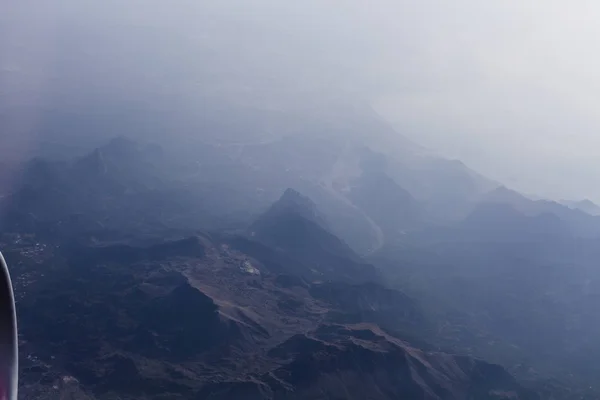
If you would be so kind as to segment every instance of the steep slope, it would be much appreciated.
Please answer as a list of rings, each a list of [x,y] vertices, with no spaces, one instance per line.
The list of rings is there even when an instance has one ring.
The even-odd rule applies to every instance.
[[[539,399],[536,395],[521,387],[502,368],[465,358],[423,353],[368,326],[352,328],[331,325],[319,327],[315,332],[296,335],[270,351],[269,355],[283,363],[263,378],[267,384],[263,386],[264,399],[366,399],[392,399],[399,398],[432,400],[473,398],[482,399]],[[215,397],[222,399],[232,398],[231,393]]]
[[[12,195],[6,199],[5,219],[8,226],[16,229],[46,226],[50,229],[54,228],[59,229],[60,224],[72,225],[68,229],[85,228],[89,229],[110,223],[106,210],[111,209],[110,213],[113,218],[117,213],[117,208],[124,208],[121,221],[124,224],[138,216],[156,200],[157,189],[165,190],[167,186],[161,185],[158,171],[165,165],[159,156],[155,156],[156,149],[139,146],[125,139],[115,139],[105,146],[71,163],[36,159],[25,165]]]
[[[577,208],[572,208],[556,202],[545,200],[532,200],[524,196],[519,193],[502,186],[482,196],[480,203],[490,203],[505,204],[526,215],[536,217],[544,214],[553,215],[559,218],[564,224],[569,233],[576,236],[585,237],[600,237],[600,218],[591,215]]]
[[[472,240],[512,241],[526,243],[533,240],[538,241],[544,239],[554,239],[569,236],[568,225],[555,214],[544,213],[533,216],[528,216],[516,210],[508,204],[496,203],[485,203],[476,207],[474,211],[459,225],[459,231],[467,233]]]
[[[428,346],[422,339],[432,327],[420,305],[404,293],[372,283],[368,283],[356,285],[350,285],[339,282],[330,282],[312,285],[309,291],[312,297],[326,303],[330,309],[327,315],[329,320],[343,324],[372,323],[376,324],[383,329],[405,339],[410,339],[413,344]]]
[[[368,260],[380,267],[390,286],[402,290],[420,303],[427,315],[436,315],[435,320],[440,322],[436,335],[425,337],[430,343],[461,353],[466,352],[503,365],[520,376],[529,378],[552,377],[576,387],[592,387],[597,365],[589,360],[597,355],[598,341],[595,337],[600,323],[592,310],[598,296],[597,241],[572,235],[567,223],[551,212],[530,217],[505,203],[482,203],[465,221],[450,228],[435,228],[411,236],[403,246],[389,246]]]
[[[278,201],[273,204],[265,213],[258,218],[256,222],[252,225],[251,230],[261,233],[264,230],[268,230],[269,226],[281,219],[285,219],[291,215],[295,215],[308,221],[318,225],[324,229],[328,229],[328,224],[325,217],[321,214],[316,205],[312,200],[293,189],[288,188],[283,194]]]
[[[197,227],[196,212],[206,204],[201,197],[189,196],[186,204],[172,187],[177,181],[148,165],[161,158],[152,149],[142,150],[128,142],[116,142],[73,163],[39,162],[32,165],[28,188],[53,193],[46,204],[42,197],[28,196],[17,216],[27,215],[26,210],[38,210],[32,226],[12,225],[11,245],[19,243],[15,265],[29,267],[17,282],[33,294],[21,299],[28,352],[44,360],[31,361],[28,383],[59,373],[79,379],[85,392],[104,398],[121,395],[125,398],[184,397],[222,394],[225,398],[283,396],[305,393],[312,396],[321,386],[332,398],[353,385],[360,362],[340,376],[318,363],[310,366],[322,369],[323,379],[292,385],[283,377],[296,372],[284,370],[294,355],[285,352],[283,358],[268,352],[298,334],[327,344],[333,360],[352,361],[345,353],[363,352],[360,348],[343,348],[353,335],[338,332],[328,339],[315,334],[321,324],[339,324],[349,331],[364,323],[422,349],[484,356],[528,377],[547,376],[539,364],[564,365],[576,373],[593,360],[597,319],[593,315],[595,280],[585,281],[586,273],[567,275],[568,269],[544,269],[552,259],[568,265],[578,246],[565,248],[556,240],[546,248],[547,238],[563,231],[562,220],[550,214],[529,215],[497,202],[483,202],[465,221],[423,241],[407,228],[400,258],[395,255],[386,269],[386,284],[396,284],[404,293],[381,286],[379,272],[331,232],[334,227],[311,200],[290,189],[242,235],[215,233],[164,244],[149,245],[154,238],[187,235],[188,229],[175,229],[181,219]],[[359,175],[350,174],[345,185],[324,188],[318,193],[331,193],[332,188],[349,203],[332,201],[329,205],[346,204],[384,227],[391,238],[395,228],[422,209],[417,198],[391,178],[388,159],[372,155],[362,157]],[[438,365],[411,381],[397,371],[398,353],[389,367],[403,379],[386,378],[369,385],[369,389],[394,399],[397,381],[443,399],[445,395],[423,376],[436,375]],[[451,399],[466,395],[461,381],[477,386],[475,377],[461,378],[451,375]],[[91,235],[82,235],[79,225],[70,223],[74,210],[84,221],[96,224]],[[373,366],[377,378],[383,373],[376,364],[387,360],[367,354],[365,363]],[[431,254],[411,258],[414,244],[431,246]],[[498,392],[494,379],[483,373],[487,395]],[[65,235],[48,235],[39,217],[46,223],[61,228]],[[531,238],[543,238],[532,249],[523,244]],[[373,338],[360,345],[378,349]],[[566,303],[554,302],[557,290]],[[584,255],[590,267],[594,253]],[[548,331],[541,339],[537,327]],[[377,199],[368,199],[370,191],[377,193]],[[569,337],[577,337],[577,345],[570,344]],[[39,328],[40,322],[48,326],[47,332]],[[78,245],[68,242],[76,236]],[[181,310],[181,319],[173,309]]]
[[[310,281],[319,280],[343,280],[354,282],[378,280],[374,267],[366,263],[346,244],[327,230],[326,223],[317,210],[316,205],[309,199],[292,190],[287,190],[277,202],[250,227],[250,237],[278,250],[293,260],[294,265],[300,263],[294,273],[299,274]]]
[[[393,240],[405,231],[417,228],[423,224],[424,214],[424,209],[414,198],[410,193],[399,185],[386,173],[387,161],[381,154],[377,154],[365,148],[361,158],[361,164],[362,174],[350,182],[347,198],[355,205],[365,212],[377,225],[383,232],[387,240]]]
[[[72,257],[71,250],[62,250],[70,264],[55,263],[50,274],[40,276],[35,295],[25,298],[21,306],[21,330],[30,347],[29,351],[47,360],[41,371],[64,370],[100,397],[111,392],[139,398],[169,394],[190,395],[198,384],[194,382],[200,378],[209,379],[211,369],[218,371],[222,369],[218,362],[235,361],[238,354],[254,347],[269,336],[266,331],[239,312],[235,315],[225,314],[213,299],[191,284],[188,278],[183,274],[186,263],[203,258],[202,254],[193,255],[187,249],[190,245],[186,241],[141,249],[136,252],[151,256],[137,259],[114,257],[119,252],[110,247],[90,249],[98,258],[81,257],[82,251]],[[164,266],[157,260],[165,260]],[[177,265],[181,268],[173,268],[168,266]],[[155,253],[165,257],[156,258]]]
[[[116,138],[106,145],[70,162],[35,159],[25,165],[17,175],[10,194],[0,198],[0,219],[5,229],[19,231],[44,233],[50,237],[92,237],[103,231],[111,231],[123,236],[134,235],[140,236],[154,232],[172,229],[194,228],[199,226],[223,228],[233,221],[246,223],[252,212],[252,206],[247,198],[237,196],[227,183],[219,185],[209,182],[200,182],[196,176],[199,166],[166,154],[161,147],[154,145],[143,145],[124,138]],[[240,205],[249,206],[248,210],[240,211]],[[237,211],[241,215],[233,215]]]
[[[580,210],[590,215],[595,216],[600,216],[600,206],[588,199],[579,201],[561,201],[561,204],[568,206],[569,208],[576,209]]]
[[[2,242],[11,263],[19,267],[14,275],[20,308],[23,352],[28,356],[22,381],[26,392],[33,396],[45,387],[66,394],[73,393],[74,399],[110,399],[116,396],[126,399],[203,398],[309,399],[314,398],[336,399],[352,392],[359,398],[393,399],[404,393],[419,393],[420,398],[459,400],[467,393],[513,393],[523,398],[525,391],[510,378],[504,370],[467,358],[421,352],[391,336],[392,333],[406,339],[417,336],[426,320],[419,306],[408,296],[373,283],[347,284],[343,275],[338,282],[310,283],[300,274],[281,266],[278,250],[266,251],[262,244],[254,243],[262,251],[238,251],[240,237],[226,235],[200,236],[144,247],[131,245],[53,246],[35,239],[24,238],[14,244]],[[364,383],[362,389],[355,386],[359,375]]]
[[[495,183],[476,173],[460,162],[435,156],[403,137],[366,106],[340,107],[333,118],[326,110],[306,129],[259,143],[241,141],[238,145],[229,147],[233,159],[245,165],[260,175],[270,176],[270,183],[259,185],[264,192],[282,191],[276,185],[292,186],[309,195],[330,218],[332,230],[362,254],[381,246],[386,239],[394,240],[399,231],[415,228],[421,222],[445,222],[458,220],[466,215],[477,198],[496,187]]]

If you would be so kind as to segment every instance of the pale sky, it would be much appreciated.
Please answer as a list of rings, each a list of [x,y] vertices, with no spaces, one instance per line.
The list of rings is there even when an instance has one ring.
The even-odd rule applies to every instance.
[[[363,97],[398,128],[398,132],[437,152],[460,160],[482,173],[524,192],[555,198],[579,199],[587,197],[600,202],[600,105],[600,3],[596,1],[532,0],[307,0],[300,2],[273,0],[160,1],[27,0],[0,4],[0,102],[27,104],[44,96],[78,105],[85,104],[80,96],[50,94],[67,83],[71,92],[91,91],[105,99],[128,99],[136,93],[166,93],[214,91],[230,91],[251,101],[260,97],[255,88],[263,85],[293,98],[308,87],[340,88]],[[18,124],[28,127],[36,120],[29,115]],[[15,71],[28,71],[24,80],[14,80]],[[229,74],[226,82],[213,78],[219,74]],[[149,25],[157,32],[148,37]]]
[[[600,46],[600,3],[591,1],[513,1],[491,2],[460,0],[439,9],[442,2],[432,1],[419,2],[419,9],[410,11],[413,21],[421,21],[410,26],[411,38],[419,45],[408,62],[409,75],[399,71],[398,78],[408,88],[379,99],[378,109],[398,126],[402,132],[425,145],[462,160],[482,172],[522,191],[555,197],[591,197],[600,201],[600,188],[596,183],[600,175],[600,57],[598,50]],[[405,29],[393,26],[394,34],[405,38],[409,36]],[[399,49],[394,54],[399,58],[410,51]],[[412,78],[405,82],[403,75]]]

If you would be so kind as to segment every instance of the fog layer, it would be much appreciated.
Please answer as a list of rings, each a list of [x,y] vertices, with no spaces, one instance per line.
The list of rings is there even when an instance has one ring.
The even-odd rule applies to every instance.
[[[600,5],[584,0],[569,4],[552,0],[484,2],[474,0],[440,1],[306,1],[298,4],[271,0],[244,1],[166,2],[153,1],[105,2],[60,0],[54,1],[5,2],[0,7],[0,98],[3,138],[18,139],[19,145],[5,141],[4,147],[33,148],[55,132],[98,133],[125,133],[132,128],[160,130],[160,126],[145,117],[150,110],[157,122],[161,115],[179,121],[179,115],[214,103],[215,99],[266,109],[348,100],[368,102],[397,127],[399,133],[449,157],[458,158],[479,171],[524,192],[557,198],[600,198],[594,179],[600,172],[598,157],[600,117],[597,112],[600,58],[594,54],[600,31],[595,23],[600,15]],[[99,128],[98,119],[116,121],[112,126]]]

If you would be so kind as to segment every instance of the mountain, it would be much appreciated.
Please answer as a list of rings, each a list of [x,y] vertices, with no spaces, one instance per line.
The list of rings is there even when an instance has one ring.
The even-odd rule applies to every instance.
[[[121,207],[123,212],[120,222],[122,226],[132,219],[133,215],[139,215],[142,207],[147,207],[156,198],[156,193],[168,187],[161,185],[157,172],[162,166],[153,148],[144,148],[124,139],[115,139],[104,147],[95,150],[89,154],[72,162],[53,161],[36,159],[26,164],[21,172],[13,193],[4,199],[5,207],[6,224],[16,228],[20,226],[46,226],[50,229],[60,229],[59,225],[68,223],[78,219],[81,228],[88,229],[108,224],[108,212],[113,218]],[[76,225],[68,228],[74,230]]]
[[[421,328],[422,337],[430,343],[460,354],[467,353],[504,366],[521,378],[531,380],[553,377],[573,388],[588,388],[594,380],[595,368],[590,361],[599,342],[593,336],[600,325],[598,318],[591,312],[598,295],[598,274],[595,266],[598,258],[597,239],[572,236],[568,223],[552,213],[529,216],[504,203],[482,203],[465,220],[450,227],[432,228],[413,235],[400,245],[393,244],[370,256],[368,260],[378,267],[389,286],[401,290],[419,303],[430,320],[437,321],[436,334],[430,336]],[[595,393],[579,393],[575,391],[556,398],[597,398]]]
[[[423,208],[410,193],[399,185],[385,172],[387,161],[381,154],[377,154],[365,148],[361,161],[362,174],[358,177],[351,181],[347,197],[350,201],[365,213],[380,228],[387,239],[393,239],[407,230],[414,230],[423,224],[424,214]]]
[[[10,224],[32,225],[64,223],[67,216],[87,219],[79,224],[79,230],[91,230],[107,225],[106,206],[112,203],[125,210],[120,218],[131,223],[129,229],[139,229],[142,217],[153,211],[156,217],[141,223],[154,226],[207,226],[218,229],[225,225],[238,228],[246,224],[277,199],[284,190],[293,187],[310,197],[327,217],[330,230],[360,254],[371,253],[410,230],[421,228],[424,223],[455,221],[465,215],[467,206],[481,193],[493,188],[494,184],[458,162],[435,156],[401,136],[374,112],[349,100],[338,106],[283,109],[276,113],[260,108],[250,110],[213,105],[209,108],[249,116],[242,133],[237,126],[231,135],[212,135],[212,129],[224,131],[227,127],[202,122],[197,130],[188,127],[186,131],[203,132],[168,141],[152,135],[159,145],[143,145],[134,141],[142,138],[133,130],[129,138],[119,137],[71,161],[44,161],[43,168],[29,167],[17,180],[14,193],[3,209],[12,208]],[[55,174],[47,185],[41,169],[56,169]],[[42,205],[35,203],[42,193],[48,193],[49,199]],[[255,136],[249,132],[271,132]]]
[[[522,212],[535,213],[536,200],[530,199],[520,193],[503,186],[499,186],[493,190],[482,195],[480,199],[482,203],[496,203],[507,204]],[[540,205],[544,203],[539,203]]]
[[[595,216],[600,216],[600,206],[588,199],[579,201],[566,201],[568,200],[561,201],[561,205],[562,204],[570,208],[580,210],[590,215]]]
[[[361,254],[372,252],[381,247],[388,240],[396,240],[398,235],[405,231],[421,227],[423,223],[456,221],[465,216],[475,199],[498,185],[458,162],[435,156],[403,137],[377,115],[362,108],[349,106],[336,109],[335,115],[330,115],[326,108],[317,115],[309,115],[310,125],[305,121],[298,122],[298,132],[276,135],[268,140],[256,141],[241,138],[237,143],[221,142],[215,151],[226,154],[231,163],[242,165],[253,176],[245,180],[255,182],[263,197],[272,196],[271,201],[288,187],[293,187],[310,197],[328,217],[331,230]],[[373,191],[377,196],[368,196]]]
[[[74,399],[149,398],[287,399],[306,398],[364,398],[391,399],[411,393],[418,398],[458,400],[470,396],[485,399],[537,399],[534,393],[520,385],[501,367],[470,358],[419,350],[394,336],[408,337],[408,331],[422,325],[424,317],[415,301],[404,294],[373,283],[352,284],[341,281],[309,283],[300,275],[282,269],[264,252],[260,258],[237,249],[238,236],[202,234],[194,237],[142,247],[130,245],[74,246],[55,246],[36,240],[24,239],[16,244],[3,243],[11,265],[19,266],[13,272],[20,307],[21,351],[28,356],[23,360],[22,391],[31,395],[55,392],[63,397],[72,395]],[[396,332],[391,327],[405,327]]]
[[[73,265],[56,266],[51,277],[37,276],[39,280],[46,278],[44,285],[40,286],[35,297],[26,299],[21,314],[21,330],[38,355],[48,360],[45,370],[63,369],[76,376],[78,382],[100,394],[117,391],[127,395],[155,395],[166,392],[189,393],[192,381],[177,371],[189,363],[206,362],[210,367],[212,358],[222,358],[229,352],[240,351],[269,336],[264,330],[244,317],[242,312],[232,315],[223,314],[213,299],[191,284],[188,278],[179,271],[160,266],[154,258],[136,262],[105,257],[96,265],[91,265],[78,256],[71,261]],[[170,253],[170,262],[198,260],[185,252]],[[47,328],[36,333],[35,326],[41,323]],[[145,253],[154,254],[155,250],[148,248]],[[104,248],[105,252],[114,253],[114,249]],[[181,249],[180,245],[168,246],[174,249]],[[154,367],[148,371],[148,364]]]
[[[264,230],[268,230],[269,226],[281,219],[287,218],[293,215],[320,226],[322,229],[328,229],[328,224],[325,217],[318,209],[316,205],[312,200],[293,189],[288,188],[277,202],[276,202],[262,215],[258,219],[253,225],[251,229],[260,233]]]
[[[409,347],[404,343],[368,326],[353,328],[338,326],[321,326],[314,332],[295,336],[272,350],[270,354],[285,361],[285,365],[271,373],[273,377],[272,399],[338,398],[357,399],[371,398],[376,399],[407,398],[416,399],[461,399],[466,398],[489,399],[539,399],[537,395],[521,386],[500,367],[465,358],[432,353],[425,353]]]
[[[106,145],[96,149],[76,161],[73,166],[74,171],[82,184],[93,179],[95,185],[99,186],[99,190],[111,192],[115,190],[130,191],[136,191],[159,187],[168,175],[167,173],[170,166],[162,148],[157,145],[142,145],[125,137],[118,137],[113,139]]]
[[[349,324],[370,323],[375,324],[385,331],[408,340],[413,344],[425,347],[431,346],[424,338],[427,332],[433,330],[431,322],[419,303],[402,292],[384,287],[376,283],[348,284],[341,282],[326,282],[312,285],[309,291],[312,297],[328,304],[331,309],[328,314],[329,320],[342,324]]]
[[[352,398],[516,398],[531,398],[526,386],[543,389],[542,399],[600,399],[595,389],[600,371],[600,325],[599,224],[589,203],[570,207],[555,202],[530,200],[479,174],[461,162],[433,154],[394,130],[362,97],[393,90],[380,75],[385,46],[371,46],[372,36],[353,35],[356,26],[372,25],[371,15],[354,6],[337,13],[333,25],[328,13],[306,12],[325,2],[225,1],[167,5],[159,12],[144,1],[144,10],[110,9],[110,2],[67,2],[60,7],[13,2],[3,12],[0,75],[0,195],[0,246],[12,268],[20,316],[23,395],[37,400],[56,399]],[[414,64],[432,57],[413,41],[397,40],[415,49],[402,69],[410,75],[462,76],[464,71],[413,69]],[[444,90],[445,82],[437,80],[425,86]]]
[[[33,160],[22,169],[10,195],[2,198],[3,222],[2,247],[14,265],[23,327],[28,390],[36,394],[43,384],[97,398],[188,398],[192,396],[278,398],[293,398],[295,392],[311,396],[318,387],[334,398],[342,387],[361,393],[352,386],[357,368],[334,370],[316,361],[324,380],[302,379],[293,369],[295,359],[306,357],[286,342],[297,336],[309,351],[316,341],[326,344],[327,361],[348,360],[367,349],[365,365],[373,365],[373,377],[385,375],[377,364],[388,362],[379,355],[392,347],[389,368],[397,377],[369,383],[369,390],[394,399],[400,383],[438,398],[461,398],[479,386],[476,398],[505,392],[528,399],[528,390],[506,377],[509,371],[530,387],[564,398],[585,394],[577,388],[590,387],[599,324],[592,311],[596,294],[594,217],[556,203],[530,200],[505,188],[489,189],[490,183],[459,163],[433,158],[406,144],[401,161],[383,146],[365,146],[355,136],[352,143],[340,135],[334,139],[288,137],[260,143],[199,146],[179,159],[163,147],[142,145],[121,137],[72,161]],[[461,353],[470,365],[489,366],[472,356],[503,366],[490,376],[476,368],[473,376],[461,364],[459,377],[433,361],[411,381],[399,372],[401,355],[418,348],[422,354],[444,354],[435,360],[453,360]],[[419,177],[439,188],[439,192],[414,185]],[[357,347],[350,346],[358,330],[368,337]],[[57,384],[64,376],[74,377],[78,384]],[[337,328],[327,338],[318,332],[332,326]],[[186,321],[180,321],[173,309],[181,309]],[[309,153],[314,155],[310,165],[301,161]],[[331,384],[333,370],[341,383]]]
[[[485,203],[498,203],[510,205],[516,210],[526,215],[536,217],[544,214],[553,215],[559,218],[565,223],[566,227],[572,235],[584,237],[599,237],[600,233],[600,219],[589,214],[579,209],[571,208],[559,203],[547,200],[532,200],[516,192],[505,187],[500,187],[486,194],[481,198],[480,202]]]
[[[546,213],[530,216],[523,214],[508,204],[502,203],[482,203],[459,225],[461,229],[471,234],[471,240],[508,240],[516,242],[525,242],[550,238],[567,237],[569,233],[568,225],[556,215],[551,213]]]
[[[90,237],[106,231],[119,232],[120,236],[143,235],[171,229],[192,229],[198,226],[226,226],[232,219],[242,226],[252,214],[252,202],[245,197],[240,197],[227,185],[218,185],[208,182],[197,181],[197,169],[201,167],[187,161],[177,159],[158,145],[143,145],[125,138],[116,138],[107,144],[71,161],[58,161],[35,159],[25,164],[15,176],[12,193],[0,199],[2,213],[0,219],[8,230],[44,233],[50,236]]]
[[[295,273],[301,274],[310,281],[317,280],[346,280],[354,282],[377,280],[377,274],[374,267],[364,262],[349,246],[326,229],[327,223],[321,216],[314,203],[294,190],[288,189],[277,202],[276,202],[250,226],[250,237],[278,250],[294,260],[294,264],[301,263]]]

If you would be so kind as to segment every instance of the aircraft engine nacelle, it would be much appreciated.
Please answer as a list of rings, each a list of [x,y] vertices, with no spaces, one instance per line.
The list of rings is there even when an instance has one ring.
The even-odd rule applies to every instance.
[[[18,343],[16,314],[13,290],[12,284],[6,263],[0,252],[0,400],[17,400],[18,380]]]

